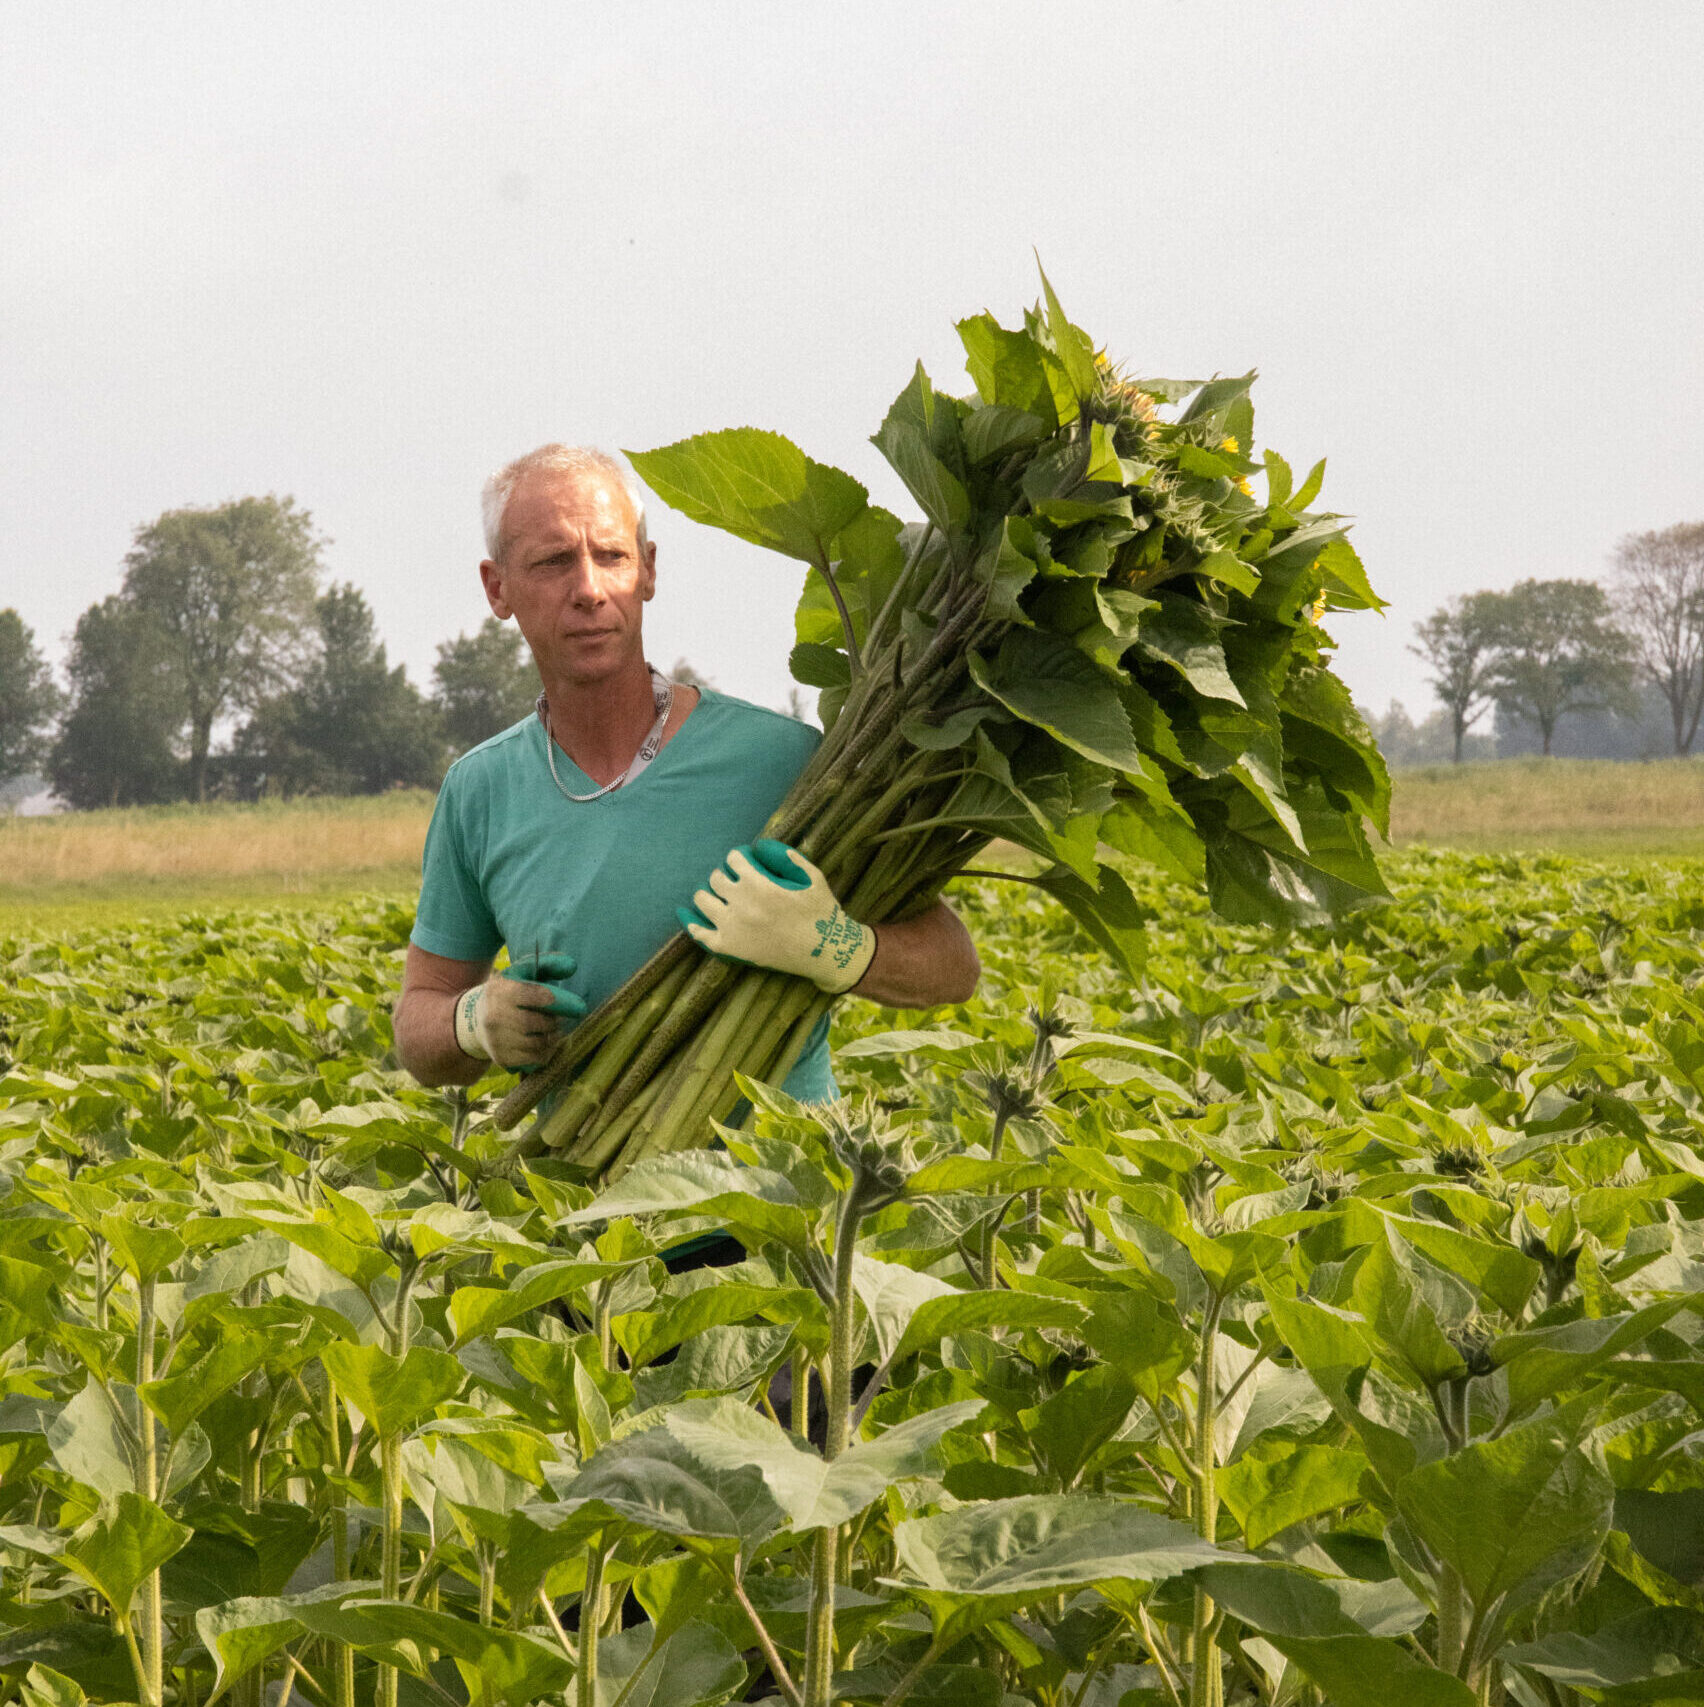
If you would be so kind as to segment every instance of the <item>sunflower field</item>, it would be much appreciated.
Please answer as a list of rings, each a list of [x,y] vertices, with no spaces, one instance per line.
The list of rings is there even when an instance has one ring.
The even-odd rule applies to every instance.
[[[1414,853],[1389,858],[1393,904],[1286,934],[1222,923],[1153,867],[1125,872],[1152,925],[1146,966],[1134,980],[1043,890],[956,882],[987,968],[978,1000],[901,1028],[861,1003],[842,1008],[835,1043],[845,1100],[811,1111],[755,1086],[757,1117],[718,1149],[645,1159],[600,1193],[551,1157],[516,1161],[490,1119],[500,1085],[445,1100],[395,1068],[388,1020],[410,916],[380,900],[303,914],[211,913],[110,933],[0,942],[0,1689],[23,1707],[428,1704],[685,1707],[734,1701],[995,1707],[1165,1707],[1698,1701],[1704,1694],[1704,997],[1704,914],[1696,869]],[[732,1237],[720,1267],[677,1260],[709,1230]]]

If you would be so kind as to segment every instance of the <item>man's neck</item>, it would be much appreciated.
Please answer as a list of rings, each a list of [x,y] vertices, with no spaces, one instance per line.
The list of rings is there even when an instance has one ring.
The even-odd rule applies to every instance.
[[[551,736],[581,770],[602,787],[626,771],[657,717],[649,669],[642,659],[635,659],[618,674],[592,682],[555,681],[545,683]]]

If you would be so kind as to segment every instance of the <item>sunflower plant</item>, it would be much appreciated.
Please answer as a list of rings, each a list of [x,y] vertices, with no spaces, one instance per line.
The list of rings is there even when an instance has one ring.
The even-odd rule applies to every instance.
[[[1254,460],[1253,374],[1204,382],[1131,378],[1068,319],[1044,276],[1044,302],[1010,330],[985,313],[958,324],[975,393],[965,399],[937,391],[920,364],[872,438],[922,513],[908,522],[871,503],[864,485],[771,432],[732,428],[629,456],[649,486],[685,515],[809,565],[797,613],[792,674],[818,691],[824,742],[764,831],[813,859],[855,917],[877,924],[918,914],[996,838],[1028,851],[1037,867],[1018,876],[1054,896],[1132,974],[1140,964],[1147,916],[1109,855],[1151,860],[1233,920],[1283,924],[1335,915],[1386,894],[1365,828],[1387,829],[1389,778],[1371,735],[1331,667],[1324,611],[1381,608],[1339,515],[1315,509],[1324,462],[1299,482],[1274,450]],[[740,1100],[737,1077],[778,1085],[832,1000],[793,976],[710,959],[685,935],[670,942],[501,1105],[504,1129],[551,1098],[524,1144],[610,1178],[639,1158],[705,1142]]]

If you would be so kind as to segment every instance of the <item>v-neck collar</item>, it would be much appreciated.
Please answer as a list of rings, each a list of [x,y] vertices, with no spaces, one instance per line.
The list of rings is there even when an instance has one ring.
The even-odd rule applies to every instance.
[[[645,770],[619,788],[597,795],[595,799],[575,802],[576,805],[592,806],[619,799],[644,787],[646,781],[669,762],[670,756],[709,700],[718,697],[714,690],[693,683],[698,700],[685,715],[675,733],[667,739]],[[566,766],[572,775],[569,779],[578,778],[586,784],[588,791],[602,787],[572,759],[538,718],[534,722],[545,742],[554,747],[559,763]]]

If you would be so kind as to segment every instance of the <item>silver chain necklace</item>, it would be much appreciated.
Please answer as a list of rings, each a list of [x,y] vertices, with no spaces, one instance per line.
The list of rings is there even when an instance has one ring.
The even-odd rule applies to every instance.
[[[545,732],[547,757],[552,778],[559,792],[569,801],[579,803],[593,801],[611,793],[637,778],[656,757],[661,748],[663,734],[673,708],[675,684],[649,665],[656,720],[627,768],[611,782],[589,793],[577,794],[567,789],[560,779],[554,759],[555,743],[550,724],[547,695],[541,690],[534,709]]]

